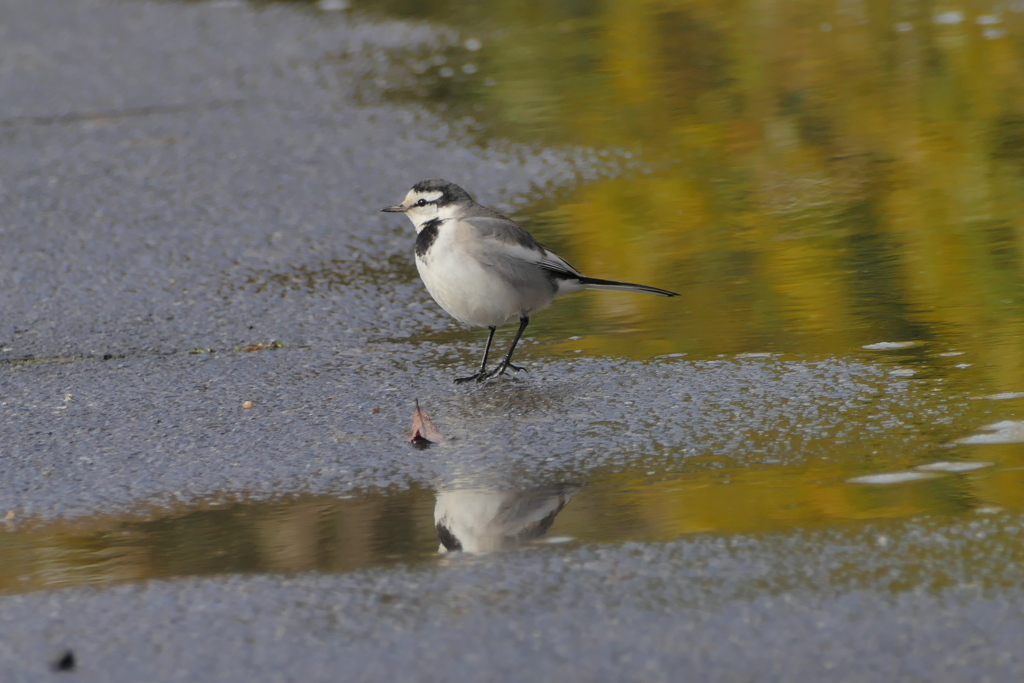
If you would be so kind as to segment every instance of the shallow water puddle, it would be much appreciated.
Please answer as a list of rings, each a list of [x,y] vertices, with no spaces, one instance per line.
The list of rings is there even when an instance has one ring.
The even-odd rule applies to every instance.
[[[999,451],[969,450],[992,458],[994,464],[974,460],[936,461],[907,472],[849,477],[849,468],[826,464],[798,467],[726,469],[659,479],[644,473],[597,474],[590,482],[560,482],[520,489],[484,488],[431,490],[417,487],[394,493],[370,493],[348,497],[306,496],[263,502],[206,503],[144,515],[109,516],[45,523],[10,518],[0,524],[0,592],[14,593],[79,585],[232,573],[343,572],[381,565],[437,563],[445,554],[441,544],[476,554],[500,551],[525,551],[542,546],[569,547],[584,543],[661,542],[696,533],[753,533],[927,515],[971,515],[1024,508],[1024,445]],[[440,531],[435,525],[435,515],[443,520]]]

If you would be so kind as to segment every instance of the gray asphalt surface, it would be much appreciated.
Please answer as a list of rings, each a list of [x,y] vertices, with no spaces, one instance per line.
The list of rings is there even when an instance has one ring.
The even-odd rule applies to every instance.
[[[952,418],[969,407],[869,363],[758,358],[709,361],[530,357],[527,378],[481,389],[452,387],[450,378],[475,361],[479,344],[426,342],[423,335],[454,328],[427,298],[411,267],[411,227],[375,212],[424,177],[470,178],[481,201],[507,207],[541,187],[566,185],[610,171],[593,152],[474,145],[469,137],[422,108],[383,103],[381,89],[408,77],[407,59],[459,42],[445,29],[319,13],[295,7],[87,0],[0,0],[0,361],[0,509],[39,519],[79,516],[215,495],[271,496],[464,481],[524,485],[560,478],[584,482],[595,468],[643,467],[653,475],[705,465],[796,465],[828,455],[833,445],[922,457],[963,434]],[[1020,519],[1000,516],[971,524],[924,520],[896,524],[883,548],[871,529],[728,539],[703,537],[663,545],[541,550],[416,570],[394,569],[340,576],[230,577],[0,597],[0,667],[5,681],[47,679],[49,660],[65,646],[76,652],[80,680],[780,680],[1012,680],[1020,677],[1021,577],[984,535],[1012,540]],[[403,443],[414,397],[454,440],[424,453]],[[984,578],[958,571],[956,557],[985,551],[991,559]],[[284,349],[244,352],[233,348],[280,339]]]
[[[11,464],[3,470],[0,509],[15,509],[19,517],[79,516],[99,510],[130,510],[142,502],[176,502],[232,492],[257,498],[291,492],[348,494],[357,489],[408,485],[412,480],[434,488],[454,481],[503,487],[547,483],[554,480],[588,481],[593,468],[646,468],[654,480],[671,472],[747,464],[798,465],[827,455],[837,442],[871,452],[926,455],[943,442],[944,425],[936,423],[958,408],[870,366],[829,361],[818,363],[760,360],[717,362],[662,361],[643,364],[615,360],[533,361],[531,378],[467,391],[452,386],[453,366],[437,362],[457,350],[390,343],[354,355],[341,348],[156,356],[11,365],[2,374],[4,450]],[[405,442],[416,397],[452,440],[425,452],[413,450]],[[887,417],[865,430],[863,423],[880,410]],[[254,400],[256,408],[242,410],[243,400]]]
[[[548,550],[462,562],[434,571],[389,570],[348,574],[154,582],[99,591],[78,589],[5,598],[0,613],[0,661],[9,664],[5,681],[40,680],[42,664],[70,648],[79,663],[75,681],[145,680],[644,681],[945,681],[1016,680],[1024,670],[1024,658],[1018,645],[1023,621],[1020,551],[1010,553],[990,540],[1019,542],[1020,517],[1001,517],[951,525],[936,520],[845,530],[756,537],[697,538],[656,546],[591,547],[565,553]],[[991,569],[972,573],[950,556],[982,555]]]

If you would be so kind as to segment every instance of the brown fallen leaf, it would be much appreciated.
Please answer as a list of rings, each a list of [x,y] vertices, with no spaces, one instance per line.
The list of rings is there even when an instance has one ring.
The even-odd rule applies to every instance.
[[[415,409],[413,414],[412,427],[412,433],[408,441],[418,447],[425,447],[433,443],[439,443],[443,441],[445,437],[434,424],[428,414],[420,407],[417,399],[415,403]]]

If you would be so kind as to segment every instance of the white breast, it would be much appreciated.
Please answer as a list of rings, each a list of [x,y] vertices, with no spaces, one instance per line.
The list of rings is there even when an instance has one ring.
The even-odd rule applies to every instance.
[[[437,238],[425,255],[416,257],[417,269],[429,293],[444,310],[463,323],[484,327],[501,325],[546,306],[553,299],[554,292],[538,270],[536,277],[538,286],[525,286],[529,283],[513,283],[503,270],[481,261],[479,238],[471,233],[472,228],[452,219],[439,226]]]

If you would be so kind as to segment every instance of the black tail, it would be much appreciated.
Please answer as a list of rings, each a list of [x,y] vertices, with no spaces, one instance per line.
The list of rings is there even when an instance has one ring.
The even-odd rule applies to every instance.
[[[639,292],[652,294],[669,297],[674,296],[678,296],[678,293],[650,286],[581,276],[578,280],[581,285],[588,289]]]

